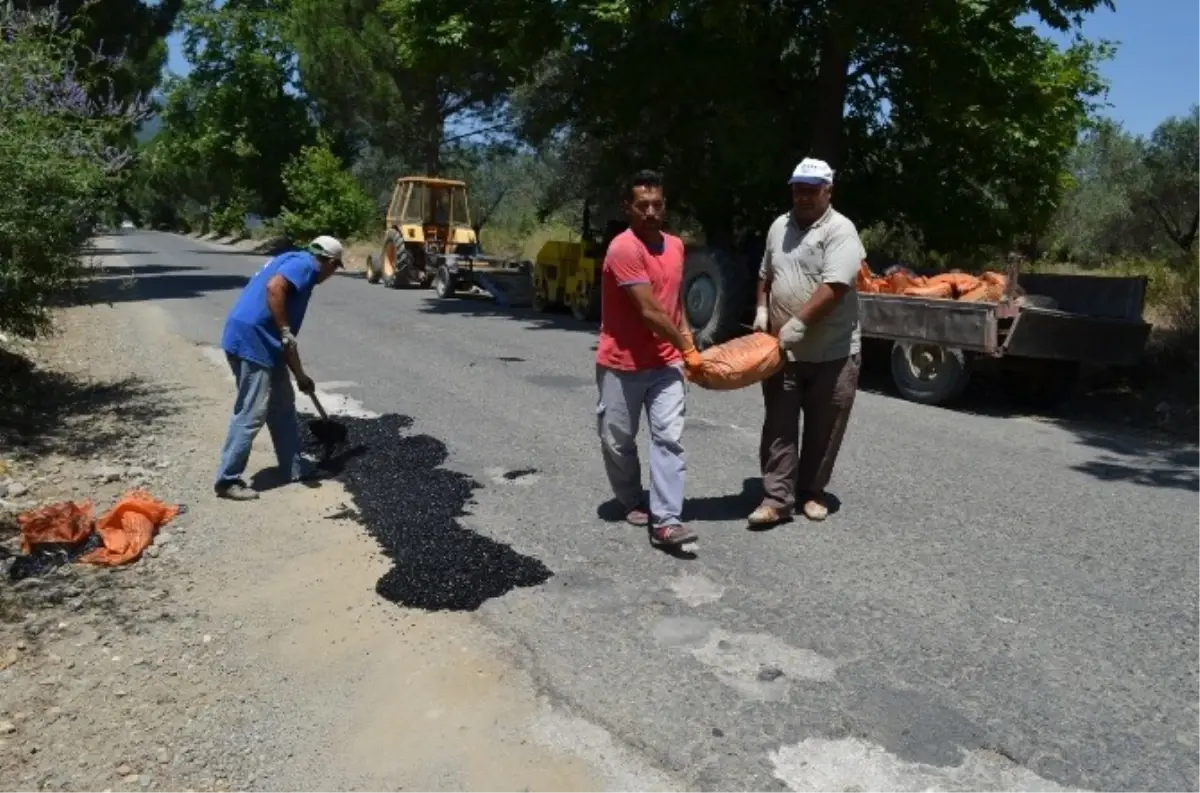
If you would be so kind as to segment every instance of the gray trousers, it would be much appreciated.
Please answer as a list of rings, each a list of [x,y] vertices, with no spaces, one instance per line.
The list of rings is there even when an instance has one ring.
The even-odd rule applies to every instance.
[[[596,374],[598,391],[597,424],[607,475],[615,496],[627,510],[642,506],[643,494],[637,438],[641,413],[645,411],[649,424],[651,445],[650,458],[650,495],[649,510],[653,524],[657,526],[680,524],[684,495],[686,467],[685,453],[681,442],[685,421],[686,383],[681,367],[671,366],[636,372],[617,371],[597,365]]]
[[[765,410],[760,447],[760,464],[765,494],[764,503],[777,509],[792,509],[798,500],[822,495],[829,482],[844,436],[856,395],[861,363],[858,353],[846,358],[819,363],[789,362],[784,369],[763,383]],[[803,435],[799,430],[803,416]]]

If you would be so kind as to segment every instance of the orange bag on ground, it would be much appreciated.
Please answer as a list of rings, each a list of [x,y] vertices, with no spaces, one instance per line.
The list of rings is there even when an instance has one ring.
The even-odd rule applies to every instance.
[[[73,546],[83,542],[92,534],[93,528],[92,504],[89,500],[81,503],[65,502],[50,505],[18,515],[16,520],[21,533],[21,551],[30,555],[36,546],[47,545],[62,545]]]
[[[93,533],[98,534],[103,545],[79,557],[76,561],[106,566],[114,566],[137,560],[152,542],[156,531],[180,513],[182,507],[161,503],[145,491],[130,491],[123,496],[114,507],[97,520],[93,519],[91,501],[57,503],[17,515],[17,521],[22,537],[22,552],[28,555],[45,546],[78,546],[89,540]]]
[[[165,504],[156,500],[147,491],[130,491],[112,509],[97,520],[95,528],[105,546],[80,557],[79,562],[112,566],[136,560],[151,543],[156,532],[180,512],[179,506]]]
[[[785,361],[776,338],[766,333],[756,332],[704,350],[701,354],[703,362],[700,372],[690,377],[698,386],[712,390],[734,390],[750,386],[765,380],[781,370]]]

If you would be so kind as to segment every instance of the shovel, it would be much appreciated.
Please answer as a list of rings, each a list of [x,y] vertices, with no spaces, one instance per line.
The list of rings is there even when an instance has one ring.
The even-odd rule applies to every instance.
[[[320,402],[315,392],[308,394],[321,418],[309,421],[309,428],[313,435],[323,446],[322,462],[326,461],[330,458],[335,447],[346,441],[348,435],[346,425],[330,419]]]

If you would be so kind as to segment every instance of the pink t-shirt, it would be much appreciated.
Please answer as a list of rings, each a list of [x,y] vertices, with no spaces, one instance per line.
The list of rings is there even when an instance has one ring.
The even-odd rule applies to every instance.
[[[640,283],[649,283],[656,298],[672,322],[678,327],[682,323],[681,287],[685,245],[679,237],[663,233],[663,249],[654,253],[629,229],[612,239],[603,264],[601,300],[601,328],[596,360],[599,365],[618,370],[637,371],[664,367],[681,361],[682,355],[671,343],[657,336],[644,324],[636,302],[624,287]]]

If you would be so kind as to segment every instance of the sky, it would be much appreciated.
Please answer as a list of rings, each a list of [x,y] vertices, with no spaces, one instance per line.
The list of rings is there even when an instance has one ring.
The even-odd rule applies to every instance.
[[[1129,132],[1148,136],[1164,118],[1185,113],[1200,100],[1200,4],[1195,0],[1116,0],[1117,11],[1102,10],[1090,16],[1084,23],[1083,34],[1090,39],[1107,39],[1118,44],[1115,58],[1103,65],[1102,72],[1110,86],[1104,114],[1122,123]],[[188,67],[182,53],[179,35],[167,39],[170,49],[168,70],[178,74],[186,73]],[[1067,37],[1047,31],[1057,41],[1066,43]]]

